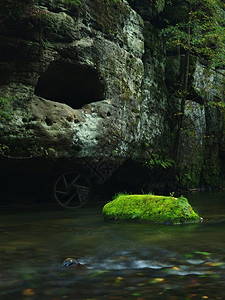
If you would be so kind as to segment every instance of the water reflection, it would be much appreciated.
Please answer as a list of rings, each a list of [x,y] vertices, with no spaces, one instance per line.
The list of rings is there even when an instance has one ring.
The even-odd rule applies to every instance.
[[[225,215],[225,193],[204,195],[196,194],[187,196],[206,221],[200,224],[194,224],[175,226],[136,224],[116,224],[104,223],[101,214],[102,205],[86,207],[75,211],[65,210],[43,209],[37,212],[9,212],[1,215],[0,236],[0,293],[1,299],[70,299],[170,299],[201,299],[206,296],[210,299],[225,299],[223,289],[225,274],[225,223],[223,219]],[[61,267],[63,261],[67,256],[78,260],[85,268],[70,268],[66,269]]]

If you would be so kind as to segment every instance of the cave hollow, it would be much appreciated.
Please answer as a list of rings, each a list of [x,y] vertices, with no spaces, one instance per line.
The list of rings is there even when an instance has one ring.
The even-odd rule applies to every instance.
[[[40,76],[35,89],[35,94],[44,98],[50,100],[66,104],[75,109],[79,109],[86,104],[93,102],[99,101],[104,99],[104,86],[100,79],[99,74],[96,69],[87,66],[76,64],[72,64],[68,62],[64,62],[60,61],[51,64],[47,70]]]

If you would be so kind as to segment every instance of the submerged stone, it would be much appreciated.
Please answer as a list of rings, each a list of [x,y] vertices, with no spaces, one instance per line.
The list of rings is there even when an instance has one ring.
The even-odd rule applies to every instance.
[[[186,198],[182,196],[178,198],[173,197],[150,195],[120,195],[115,199],[104,206],[102,212],[104,216],[105,220],[117,221],[126,222],[147,222],[167,224],[181,224],[186,223],[201,222],[202,219],[193,209]]]
[[[73,267],[84,268],[84,266],[76,260],[72,258],[67,258],[63,261],[62,266],[64,268]]]

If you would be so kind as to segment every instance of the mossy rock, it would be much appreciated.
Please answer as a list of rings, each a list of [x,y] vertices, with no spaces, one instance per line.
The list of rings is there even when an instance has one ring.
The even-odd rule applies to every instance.
[[[203,219],[192,209],[192,208],[187,199],[182,196],[178,198],[172,197],[161,196],[151,195],[119,195],[118,197],[104,206],[102,212],[104,216],[105,220],[127,222],[147,222],[167,224],[179,224],[199,222]]]

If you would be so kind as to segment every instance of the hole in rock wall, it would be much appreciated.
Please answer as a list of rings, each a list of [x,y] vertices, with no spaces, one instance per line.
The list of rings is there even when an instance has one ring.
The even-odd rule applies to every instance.
[[[75,109],[79,109],[84,105],[92,102],[99,101],[104,99],[104,86],[100,80],[98,72],[94,69],[89,67],[76,64],[72,64],[67,62],[55,62],[41,75],[36,86],[35,90],[35,94],[44,98],[54,101],[67,104],[68,105]]]

